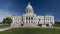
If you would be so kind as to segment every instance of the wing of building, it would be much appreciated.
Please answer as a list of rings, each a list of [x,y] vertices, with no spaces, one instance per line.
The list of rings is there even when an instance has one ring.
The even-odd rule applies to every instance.
[[[52,27],[52,26],[54,23],[54,16],[44,15],[46,16],[37,16],[34,12],[33,8],[29,2],[26,8],[25,13],[21,16],[8,16],[11,17],[13,19],[13,23],[11,23],[11,27]]]

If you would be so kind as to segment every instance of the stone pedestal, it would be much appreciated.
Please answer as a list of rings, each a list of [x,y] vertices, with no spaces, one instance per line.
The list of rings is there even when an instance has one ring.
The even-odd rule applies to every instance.
[[[10,27],[13,28],[20,27],[20,24],[15,23],[11,23]]]
[[[32,23],[26,23],[22,26],[25,27],[37,27],[37,25]]]
[[[46,25],[42,25],[42,27],[46,27]]]

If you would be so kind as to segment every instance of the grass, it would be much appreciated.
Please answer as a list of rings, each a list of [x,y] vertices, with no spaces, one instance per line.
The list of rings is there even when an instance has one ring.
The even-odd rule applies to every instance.
[[[60,22],[54,22],[56,23],[52,26],[56,27],[60,27]]]
[[[52,26],[56,27],[60,27],[60,24],[55,24]]]
[[[14,29],[10,29],[5,31],[0,32],[0,34],[60,34],[60,29],[48,28],[12,28]]]
[[[3,24],[5,25],[0,25],[0,28],[7,27],[9,27],[9,25]]]

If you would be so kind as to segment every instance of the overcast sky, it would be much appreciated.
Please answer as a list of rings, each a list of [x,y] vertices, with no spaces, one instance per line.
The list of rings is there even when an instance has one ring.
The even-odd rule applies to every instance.
[[[60,0],[0,0],[0,21],[2,21],[3,17],[7,16],[11,16],[16,15],[14,16],[19,16],[23,15],[23,14],[25,11],[26,5],[27,7],[27,5],[29,1],[34,9],[34,12],[38,15],[53,15],[55,17],[55,21],[60,21]]]

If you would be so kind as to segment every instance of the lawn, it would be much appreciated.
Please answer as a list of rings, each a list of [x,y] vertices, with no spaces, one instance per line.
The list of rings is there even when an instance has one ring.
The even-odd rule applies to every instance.
[[[4,25],[0,25],[0,28],[9,27],[9,25],[3,24]]]
[[[60,22],[54,22],[56,23],[52,26],[56,27],[60,27]]]
[[[0,32],[0,34],[60,34],[60,29],[48,28],[12,28],[14,29],[10,29],[5,31]]]

